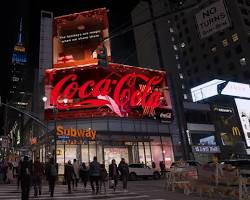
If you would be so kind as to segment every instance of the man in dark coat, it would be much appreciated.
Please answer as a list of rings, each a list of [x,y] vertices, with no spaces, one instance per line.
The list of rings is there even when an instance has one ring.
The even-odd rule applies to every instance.
[[[93,160],[90,164],[89,172],[90,176],[90,179],[92,190],[93,195],[94,193],[98,194],[99,190],[99,182],[100,178],[101,166],[99,162],[98,163],[97,158],[96,155],[93,159]],[[94,181],[96,184],[96,189],[95,191],[94,185]]]
[[[117,165],[115,159],[113,159],[111,164],[109,166],[109,178],[112,184],[110,184],[110,187],[114,187],[113,188],[115,192],[117,186],[118,180],[118,176],[119,174]]]
[[[66,181],[68,185],[68,193],[71,193],[71,183],[76,175],[75,174],[73,166],[71,163],[70,159],[68,162],[68,164],[66,164],[65,169],[64,176]]]
[[[46,172],[46,177],[48,177],[49,187],[50,192],[50,196],[52,197],[54,196],[54,192],[55,184],[58,174],[58,166],[56,162],[55,164],[54,158],[50,158],[49,164],[48,162],[46,169],[47,167]]]
[[[127,163],[126,163],[124,158],[122,158],[118,166],[118,170],[119,170],[121,174],[121,178],[123,183],[123,188],[124,192],[127,192],[127,185],[129,173],[129,168]]]
[[[28,200],[29,198],[29,194],[31,181],[32,171],[32,164],[29,160],[29,158],[28,156],[24,156],[24,158],[22,162],[21,161],[20,174],[21,184],[22,196],[22,200]]]

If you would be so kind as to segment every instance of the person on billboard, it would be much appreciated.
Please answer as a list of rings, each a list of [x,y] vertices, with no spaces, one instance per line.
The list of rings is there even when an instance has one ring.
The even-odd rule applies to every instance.
[[[118,169],[121,175],[121,179],[123,183],[123,191],[126,192],[127,192],[127,185],[129,174],[129,168],[127,163],[126,163],[124,158],[122,158],[118,166]]]
[[[109,166],[109,176],[110,184],[109,186],[111,189],[112,187],[115,192],[117,186],[118,180],[118,176],[119,174],[117,165],[115,159],[112,159],[111,164]]]
[[[98,194],[99,192],[99,181],[100,177],[101,167],[100,163],[97,161],[97,157],[95,156],[94,155],[93,160],[90,164],[89,175],[90,173],[90,180],[92,189],[92,193],[94,194]],[[96,188],[94,187],[94,183],[95,181]]]

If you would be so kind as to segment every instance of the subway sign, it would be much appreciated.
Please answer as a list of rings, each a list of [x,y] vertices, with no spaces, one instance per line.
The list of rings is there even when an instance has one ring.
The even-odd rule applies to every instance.
[[[111,116],[120,117],[143,118],[149,118],[158,119],[166,121],[172,121],[173,118],[171,102],[166,77],[166,72],[161,71],[110,63],[107,69],[102,68],[94,64],[82,66],[47,70],[45,76],[45,93],[48,100],[45,104],[45,116],[47,120],[56,117],[52,110],[57,109],[56,118],[81,118],[96,117]]]

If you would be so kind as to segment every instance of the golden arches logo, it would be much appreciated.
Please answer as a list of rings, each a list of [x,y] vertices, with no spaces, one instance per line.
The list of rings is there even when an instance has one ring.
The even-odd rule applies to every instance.
[[[232,127],[232,132],[233,136],[240,136],[241,135],[240,131],[238,127]]]

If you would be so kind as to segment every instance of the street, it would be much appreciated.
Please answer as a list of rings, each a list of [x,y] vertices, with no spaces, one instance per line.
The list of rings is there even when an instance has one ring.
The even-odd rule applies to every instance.
[[[83,192],[81,183],[77,190],[78,191],[73,191],[71,195],[67,193],[67,185],[56,185],[54,197],[50,197],[48,191],[48,186],[44,184],[42,194],[40,197],[34,198],[33,194],[35,194],[32,187],[30,194],[31,199],[45,200],[56,199],[99,199],[124,200],[128,199],[139,200],[181,200],[179,199],[186,200],[205,200],[208,198],[201,198],[196,195],[185,196],[182,192],[168,192],[163,189],[163,180],[141,180],[139,181],[128,181],[128,192],[123,192],[120,181],[116,193],[111,189],[107,189],[107,193],[105,195],[102,190],[101,194],[96,195],[92,195],[90,185],[87,186],[88,188],[86,192]],[[0,185],[0,200],[16,200],[21,199],[21,192],[17,190],[17,186],[12,184],[8,185]]]

